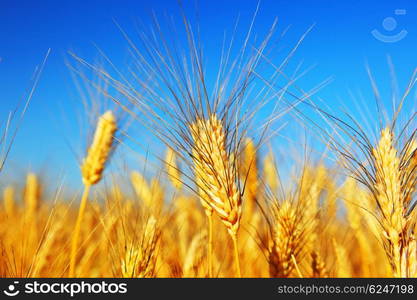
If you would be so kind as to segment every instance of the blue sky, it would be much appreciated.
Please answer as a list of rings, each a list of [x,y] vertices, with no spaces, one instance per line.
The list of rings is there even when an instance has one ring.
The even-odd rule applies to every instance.
[[[176,1],[112,1],[108,0],[96,1],[30,1],[2,0],[0,12],[0,82],[1,96],[0,117],[2,121],[29,87],[35,66],[39,64],[50,47],[51,53],[41,79],[15,143],[4,173],[13,176],[21,176],[29,169],[57,176],[64,176],[74,184],[80,183],[76,158],[67,143],[68,139],[79,152],[82,146],[76,121],[81,111],[79,95],[65,63],[68,51],[72,51],[89,61],[94,61],[98,56],[96,44],[120,64],[127,58],[127,44],[113,22],[115,20],[130,33],[134,33],[135,26],[148,25],[152,11],[162,18],[165,13],[179,19],[180,15]],[[300,47],[294,60],[298,62],[303,61],[304,66],[316,66],[306,76],[302,83],[310,88],[329,77],[333,77],[333,82],[319,93],[329,106],[335,107],[342,105],[350,106],[349,93],[364,93],[366,102],[372,103],[370,84],[364,67],[368,64],[381,84],[382,92],[386,91],[390,83],[387,56],[392,58],[400,85],[404,85],[417,64],[417,1],[341,1],[321,0],[311,1],[289,0],[262,0],[254,29],[264,32],[271,24],[274,18],[278,17],[278,33],[290,25],[290,29],[281,42],[290,46],[314,23],[314,28]],[[258,1],[241,0],[213,1],[185,1],[185,12],[190,15],[199,14],[199,23],[205,38],[202,43],[207,43],[206,56],[217,50],[224,30],[231,31],[239,14],[244,28],[249,24]],[[406,37],[398,36],[399,41],[388,43],[402,30]],[[378,30],[380,39],[374,38],[372,30]]]

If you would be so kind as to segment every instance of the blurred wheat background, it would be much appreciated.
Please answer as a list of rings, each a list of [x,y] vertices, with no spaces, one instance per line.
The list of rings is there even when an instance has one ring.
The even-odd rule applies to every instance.
[[[398,88],[392,61],[388,59],[392,88],[379,87],[371,68],[367,68],[369,91],[373,91],[372,100],[356,99],[356,111],[352,107],[336,108],[321,98],[321,90],[332,83],[325,78],[303,86],[309,68],[292,63],[293,57],[313,28],[309,26],[276,57],[277,43],[285,43],[284,32],[273,19],[267,30],[257,32],[256,25],[261,5],[254,6],[250,20],[244,27],[237,20],[232,31],[219,38],[217,56],[207,57],[198,24],[183,11],[176,22],[153,15],[150,24],[133,35],[114,22],[128,49],[128,64],[116,64],[111,55],[98,48],[99,62],[85,58],[75,51],[70,51],[66,59],[67,66],[78,89],[83,109],[78,117],[83,120],[80,137],[87,145],[77,153],[79,186],[66,188],[64,179],[31,170],[12,183],[4,179],[0,209],[0,277],[123,277],[127,278],[186,277],[417,277],[416,211],[417,151],[415,100],[416,70]],[[2,117],[1,162],[2,178],[7,178],[7,169],[3,170],[22,122],[35,90],[49,55],[50,51],[37,69],[26,99],[11,113]]]

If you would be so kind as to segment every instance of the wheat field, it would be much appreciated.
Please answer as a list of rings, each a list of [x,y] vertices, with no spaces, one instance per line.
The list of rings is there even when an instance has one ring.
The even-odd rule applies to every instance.
[[[310,94],[297,87],[298,96],[294,103],[286,98],[295,80],[284,75],[285,62],[297,48],[298,43],[280,65],[274,65],[266,59],[268,42],[274,31],[274,23],[267,35],[252,48],[241,44],[236,52],[223,50],[214,85],[209,84],[203,56],[192,26],[185,20],[184,35],[188,41],[184,52],[177,53],[159,35],[142,36],[146,51],[142,51],[126,36],[135,63],[129,79],[114,76],[107,68],[91,64],[72,53],[72,59],[82,69],[74,68],[75,72],[113,103],[113,108],[95,115],[91,138],[80,162],[80,191],[73,191],[70,198],[44,192],[49,184],[40,174],[29,172],[19,185],[9,185],[3,189],[0,210],[0,277],[132,277],[137,278],[170,277],[417,277],[417,257],[415,196],[417,181],[417,142],[414,115],[404,116],[401,100],[392,114],[387,114],[373,136],[355,119],[342,119],[310,101]],[[277,149],[269,145],[270,127],[279,122],[281,114],[292,114],[323,138],[326,148],[318,159],[293,160],[296,171],[283,171]],[[156,172],[144,172],[140,167],[128,166],[118,178],[107,168],[115,153],[125,151],[123,139],[141,139],[127,133],[126,124],[145,128],[164,145],[164,153],[148,165]],[[311,109],[326,120],[342,137],[314,124],[304,114],[304,108]],[[281,100],[283,109],[268,116],[255,117],[270,99]],[[258,76],[261,63],[273,66],[274,72]],[[402,100],[406,100],[416,80],[413,76]],[[100,79],[108,89],[94,83],[87,72]],[[329,151],[336,159],[328,162]],[[286,84],[278,84],[278,75]]]

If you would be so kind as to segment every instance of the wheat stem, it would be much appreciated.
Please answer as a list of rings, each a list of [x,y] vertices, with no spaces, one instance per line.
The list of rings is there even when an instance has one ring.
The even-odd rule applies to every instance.
[[[213,276],[213,218],[212,214],[207,216],[208,220],[209,233],[208,250],[208,273],[210,278],[214,277]]]
[[[294,255],[292,254],[291,253],[291,258],[295,268],[298,276],[300,277],[298,278],[303,278],[303,276],[298,266],[297,260],[296,259]]]
[[[70,260],[69,277],[75,277],[75,267],[76,257],[80,231],[81,227],[81,223],[84,215],[88,197],[91,185],[89,184],[85,184],[84,186],[84,190],[81,201],[75,227],[71,244]]]
[[[237,235],[235,234],[231,235],[231,237],[233,242],[234,250],[235,266],[236,264],[237,274],[240,279],[242,276],[241,272],[239,256],[238,249]]]

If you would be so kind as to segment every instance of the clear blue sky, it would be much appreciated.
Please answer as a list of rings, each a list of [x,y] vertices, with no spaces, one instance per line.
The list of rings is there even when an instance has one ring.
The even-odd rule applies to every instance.
[[[5,173],[23,175],[28,169],[47,172],[53,176],[65,174],[74,183],[79,183],[76,159],[65,140],[78,141],[80,137],[76,121],[80,106],[79,97],[65,63],[69,49],[89,61],[94,61],[98,56],[95,43],[116,61],[122,62],[127,55],[126,43],[113,22],[113,18],[131,33],[139,20],[147,25],[152,10],[162,17],[166,13],[179,19],[179,9],[176,1],[161,0],[149,1],[112,1],[108,0],[94,1],[48,1],[44,0],[34,1],[2,0],[0,6],[0,83],[1,95],[0,116],[3,120],[28,88],[34,68],[41,62],[47,49],[51,47],[51,53],[37,90],[15,143]],[[362,91],[366,95],[370,95],[370,86],[365,70],[366,62],[379,77],[382,83],[388,85],[390,80],[386,78],[389,73],[386,61],[387,54],[391,56],[396,69],[399,82],[404,84],[417,64],[417,1],[351,1],[321,0],[311,1],[289,0],[262,0],[255,28],[261,31],[269,27],[274,18],[278,18],[279,31],[291,26],[287,36],[282,40],[291,44],[314,23],[314,28],[297,52],[296,61],[303,60],[305,66],[316,66],[307,76],[306,84],[316,84],[331,76],[335,80],[319,94],[332,105],[334,99],[347,99],[350,91]],[[231,0],[225,1],[212,0],[208,1],[186,1],[185,9],[187,14],[195,15],[195,3],[198,3],[199,21],[208,43],[221,42],[223,29],[231,30],[238,15],[244,24],[249,24],[258,1]],[[206,56],[210,56],[210,51],[216,51],[216,46],[207,46]],[[371,34],[371,30],[378,30],[379,40]],[[397,37],[398,42],[388,43],[380,40],[391,41]],[[81,141],[72,143],[76,147],[81,147]],[[369,97],[366,101],[374,101]]]

